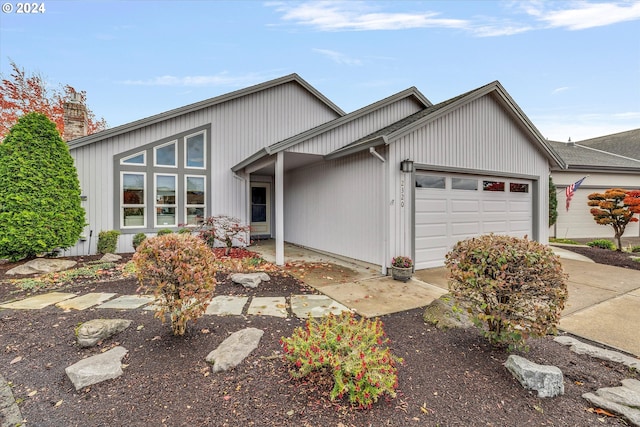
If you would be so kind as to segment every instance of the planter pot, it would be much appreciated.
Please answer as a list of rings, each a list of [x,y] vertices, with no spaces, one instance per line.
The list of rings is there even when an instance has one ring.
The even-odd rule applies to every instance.
[[[413,270],[413,268],[406,268],[392,267],[392,276],[394,280],[398,280],[404,282],[408,281],[412,276]]]

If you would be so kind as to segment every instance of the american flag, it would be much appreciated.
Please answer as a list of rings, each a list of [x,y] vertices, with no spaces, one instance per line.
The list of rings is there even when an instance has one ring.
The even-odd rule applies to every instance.
[[[567,186],[565,191],[566,197],[566,210],[568,211],[569,209],[571,200],[573,196],[586,177],[586,176],[584,177],[573,184]]]

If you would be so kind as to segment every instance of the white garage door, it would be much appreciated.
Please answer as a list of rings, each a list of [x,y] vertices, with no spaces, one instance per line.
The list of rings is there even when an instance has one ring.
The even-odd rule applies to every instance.
[[[491,233],[509,235],[517,237],[532,236],[532,182],[527,180],[494,177],[418,172],[416,176],[415,201],[415,247],[416,269],[430,268],[443,265],[446,253],[459,241],[474,236]]]

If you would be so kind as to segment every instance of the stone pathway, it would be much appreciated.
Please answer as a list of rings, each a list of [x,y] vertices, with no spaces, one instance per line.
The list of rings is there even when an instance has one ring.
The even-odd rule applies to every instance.
[[[291,315],[299,318],[320,317],[329,313],[338,314],[343,311],[350,311],[347,307],[324,295],[297,295],[274,297],[256,297],[219,295],[213,298],[205,313],[207,315],[254,315],[271,316],[285,318]],[[9,302],[0,304],[0,309],[37,310],[53,305],[63,310],[85,310],[89,308],[124,310],[139,309],[154,310],[154,297],[143,295],[118,295],[114,293],[89,293],[81,295],[70,293],[52,292],[31,297],[22,300]]]

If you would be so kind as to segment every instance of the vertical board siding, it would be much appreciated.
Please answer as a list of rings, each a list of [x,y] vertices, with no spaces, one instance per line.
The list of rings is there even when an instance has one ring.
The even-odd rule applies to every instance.
[[[337,128],[310,139],[290,148],[288,151],[293,152],[325,155],[329,153],[394,123],[410,115],[419,111],[423,108],[410,98],[405,98],[353,120]]]
[[[297,169],[287,173],[285,177],[285,240],[292,243],[380,265],[383,252],[383,227],[382,208],[384,173],[384,164],[368,153],[361,153],[353,156]]]
[[[489,96],[484,96],[461,107],[390,143],[389,160],[391,170],[389,182],[389,192],[391,199],[389,218],[391,256],[411,254],[413,234],[409,232],[413,227],[411,196],[414,184],[410,174],[404,174],[399,171],[399,163],[404,159],[410,159],[415,162],[435,166],[499,172],[508,174],[527,175],[538,177],[537,194],[531,194],[538,202],[533,216],[539,219],[538,232],[538,239],[545,244],[548,240],[548,162],[525,133],[515,124],[513,119]],[[405,204],[401,206],[401,191],[404,179]]]
[[[114,188],[113,156],[210,123],[211,130],[207,161],[212,173],[208,187],[212,196],[208,203],[209,212],[213,214],[226,214],[244,218],[245,214],[245,182],[232,176],[231,167],[267,146],[339,117],[337,113],[331,109],[295,82],[290,82],[173,118],[70,150],[78,171],[82,193],[89,198],[83,205],[86,210],[87,230],[94,230],[90,249],[88,241],[79,243],[64,253],[70,256],[96,252],[97,233],[101,230],[111,230],[114,226],[114,192],[119,190]],[[118,252],[132,252],[131,238],[135,231],[120,236]]]

